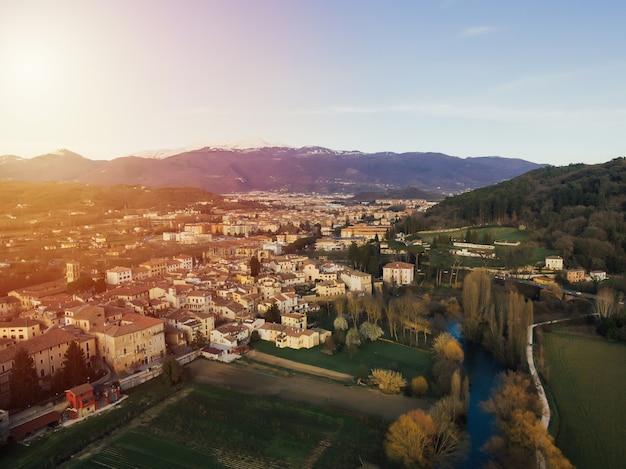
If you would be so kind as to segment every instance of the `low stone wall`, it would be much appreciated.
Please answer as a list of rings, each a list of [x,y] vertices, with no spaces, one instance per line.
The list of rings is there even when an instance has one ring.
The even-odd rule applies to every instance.
[[[126,377],[119,380],[122,391],[129,389],[144,383],[162,374],[162,365],[158,364],[150,367],[144,370]],[[176,358],[181,366],[186,364],[194,360],[198,356],[198,352],[194,351]]]

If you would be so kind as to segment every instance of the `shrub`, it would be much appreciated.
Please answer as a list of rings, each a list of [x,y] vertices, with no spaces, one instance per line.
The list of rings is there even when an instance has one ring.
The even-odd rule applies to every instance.
[[[374,384],[376,384],[384,393],[397,394],[406,386],[407,382],[400,373],[391,370],[373,369],[370,378]]]
[[[429,387],[428,382],[424,376],[415,376],[411,381],[411,391],[414,395],[418,397],[422,397],[427,394]]]

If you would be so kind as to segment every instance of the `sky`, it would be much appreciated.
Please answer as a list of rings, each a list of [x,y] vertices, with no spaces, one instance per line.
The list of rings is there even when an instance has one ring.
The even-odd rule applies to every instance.
[[[434,151],[462,157],[501,156],[560,166],[572,163],[603,163],[626,153],[626,1],[583,1],[365,0],[57,0],[53,1],[1,0],[0,5],[0,155],[12,154],[27,158],[66,148],[91,159],[111,159],[140,151],[255,138],[296,147],[312,145],[341,150],[412,152]]]

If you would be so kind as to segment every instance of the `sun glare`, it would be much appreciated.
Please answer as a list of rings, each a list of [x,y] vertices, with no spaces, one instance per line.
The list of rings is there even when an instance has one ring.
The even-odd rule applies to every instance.
[[[38,54],[30,52],[31,53],[26,53],[16,58],[15,69],[15,78],[20,81],[25,85],[35,85],[40,80],[45,71],[45,58]]]

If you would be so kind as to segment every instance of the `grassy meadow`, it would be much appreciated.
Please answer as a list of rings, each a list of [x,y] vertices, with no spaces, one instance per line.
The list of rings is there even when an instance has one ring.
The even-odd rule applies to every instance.
[[[252,346],[255,350],[302,363],[348,374],[357,377],[368,376],[373,368],[392,369],[402,373],[403,377],[409,382],[413,377],[421,375],[431,382],[432,375],[433,355],[426,351],[383,340],[372,342],[367,342],[361,345],[352,358],[344,349],[334,355],[326,355],[323,351],[323,345],[310,349],[302,349],[298,350],[277,348],[273,343],[262,341],[255,342]]]
[[[543,334],[546,362],[549,363],[548,384],[557,406],[559,418],[559,426],[556,443],[575,466],[579,468],[622,468],[626,459],[626,403],[626,375],[624,367],[626,363],[626,345],[596,338],[552,332]]]
[[[522,242],[532,240],[533,232],[529,230],[520,230],[516,228],[497,226],[489,226],[487,227],[477,227],[471,228],[471,231],[477,233],[480,241],[485,233],[490,234],[494,240],[505,240],[510,242],[514,242],[518,241]],[[464,239],[468,229],[462,229],[464,230],[448,231],[437,233],[429,233],[417,236],[430,243],[439,234],[444,234],[458,240],[460,239]]]

